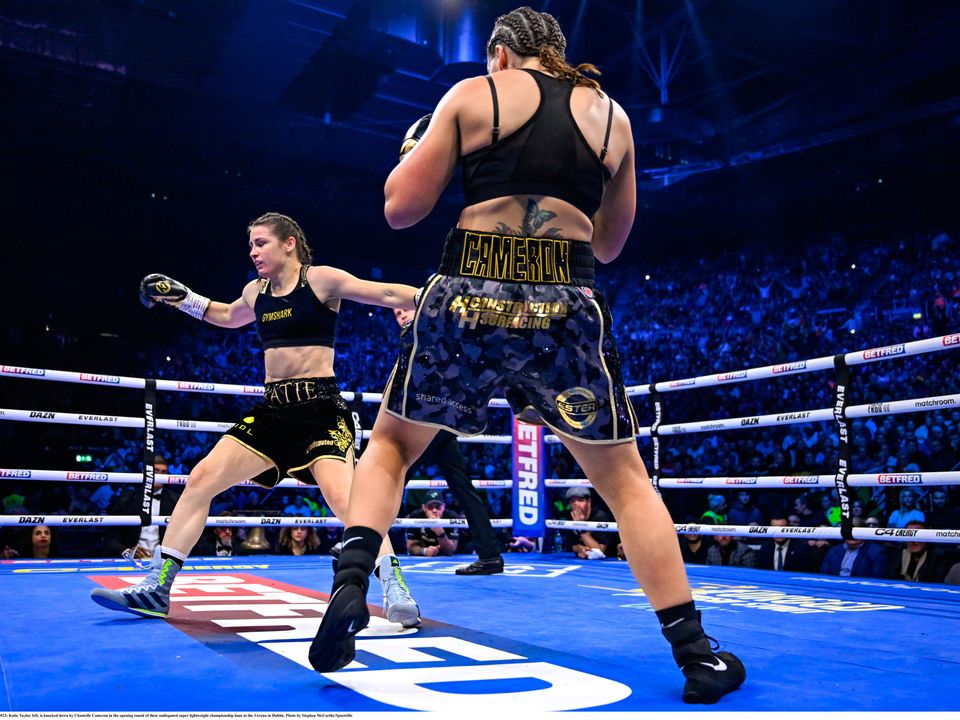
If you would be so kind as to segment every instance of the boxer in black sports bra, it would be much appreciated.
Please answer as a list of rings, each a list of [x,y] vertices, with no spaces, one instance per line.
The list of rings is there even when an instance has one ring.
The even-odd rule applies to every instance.
[[[303,231],[292,218],[271,212],[253,221],[248,228],[250,257],[259,276],[245,286],[240,297],[231,303],[213,302],[173,279],[159,274],[148,275],[141,283],[141,299],[147,306],[166,303],[200,320],[225,328],[237,328],[254,322],[264,348],[265,388],[263,399],[227,431],[208,455],[194,468],[169,522],[162,545],[158,547],[147,580],[122,591],[94,589],[93,600],[108,608],[145,616],[164,617],[169,609],[169,590],[176,574],[203,531],[213,496],[248,478],[270,488],[288,474],[319,487],[329,508],[341,519],[345,517],[354,468],[354,426],[334,374],[334,343],[341,298],[391,308],[413,308],[416,289],[406,285],[365,281],[335,267],[311,265],[312,258]],[[419,624],[419,610],[407,588],[388,538],[378,547],[378,573],[384,585],[384,605],[388,619],[408,627]]]

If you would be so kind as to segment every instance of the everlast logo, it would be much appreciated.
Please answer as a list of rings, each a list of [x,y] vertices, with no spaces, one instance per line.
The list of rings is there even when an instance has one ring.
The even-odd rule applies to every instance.
[[[30,478],[32,474],[30,470],[6,470],[0,469],[0,478]]]
[[[143,494],[140,511],[143,517],[150,517],[152,514],[152,493],[154,485],[155,475],[154,477],[155,470],[152,462],[147,462],[144,466],[144,471]],[[152,403],[145,403],[145,433],[144,444],[149,453],[153,452],[155,439],[154,432],[154,408]]]
[[[82,414],[78,416],[79,420],[83,421],[94,422],[113,422],[117,421],[117,417],[113,416],[89,415]]]
[[[117,376],[112,376],[95,374],[81,373],[79,377],[81,381],[90,382],[116,384],[120,382],[120,378]]]
[[[281,518],[263,518],[261,521],[261,525],[281,525]]]
[[[922,478],[920,474],[883,474],[878,476],[878,483],[886,485],[915,485],[922,484]]]
[[[570,283],[570,241],[550,238],[535,238],[477,234],[467,232],[464,238],[463,253],[460,264],[460,273],[465,276],[512,282]]]
[[[27,368],[12,366],[4,366],[1,367],[4,374],[16,374],[36,376],[45,376],[45,370],[41,369]]]
[[[27,524],[32,525],[36,525],[45,524],[46,520],[45,516],[23,516],[18,519],[18,524],[24,525]]]
[[[899,355],[905,353],[905,346],[901,344],[882,347],[865,350],[862,354],[864,360],[868,360],[881,358]]]
[[[743,418],[741,421],[741,426],[758,426],[760,421],[759,417],[752,417],[750,418]]]
[[[778,415],[776,419],[779,422],[792,421],[805,419],[809,417],[812,411],[805,411],[803,412],[790,413]]]
[[[792,372],[805,369],[807,365],[806,361],[798,361],[798,362],[776,365],[772,366],[772,374],[779,374],[788,372]]]
[[[50,412],[33,411],[29,414],[31,418],[47,419],[54,419],[55,413]]]

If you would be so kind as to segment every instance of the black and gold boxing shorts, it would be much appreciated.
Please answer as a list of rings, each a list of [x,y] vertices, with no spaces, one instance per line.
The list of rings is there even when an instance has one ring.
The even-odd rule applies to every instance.
[[[341,395],[338,383],[334,377],[299,378],[265,384],[264,399],[224,434],[272,463],[275,467],[251,479],[264,487],[274,487],[287,473],[305,483],[316,484],[309,469],[318,460],[330,458],[346,462],[354,443],[354,428],[351,413]]]
[[[633,442],[638,425],[623,383],[610,313],[601,294],[593,288],[593,258],[589,243],[551,238],[517,238],[453,229],[448,236],[440,271],[430,278],[421,296],[413,323],[401,336],[399,356],[386,389],[386,411],[414,422],[446,428],[470,436],[484,432],[488,399],[504,394],[513,412],[525,421],[545,423],[558,434],[593,443]]]

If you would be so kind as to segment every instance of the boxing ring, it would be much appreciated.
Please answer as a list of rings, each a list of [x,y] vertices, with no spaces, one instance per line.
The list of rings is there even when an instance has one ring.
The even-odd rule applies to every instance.
[[[582,711],[591,713],[682,711],[681,680],[651,609],[624,562],[579,560],[567,554],[508,554],[503,575],[460,577],[452,571],[473,558],[403,558],[403,568],[424,617],[422,628],[405,630],[381,618],[377,585],[368,597],[375,618],[357,638],[357,660],[341,672],[319,675],[310,668],[305,655],[321,619],[333,573],[328,557],[189,558],[174,587],[171,615],[164,622],[108,613],[88,599],[93,586],[117,588],[140,581],[144,571],[124,559],[0,561],[0,607],[6,620],[0,633],[1,712],[290,712],[501,711],[520,718],[539,712]],[[960,587],[737,568],[690,565],[686,570],[707,631],[746,662],[748,681],[737,691],[698,711],[830,712],[845,711],[956,712],[960,704],[954,685],[960,671]],[[653,442],[652,482],[660,488],[836,488],[843,501],[854,487],[960,485],[958,472],[856,474],[849,465],[849,421],[853,418],[960,407],[960,394],[860,405],[848,404],[849,366],[960,348],[960,333],[840,355],[630,388],[651,403],[655,422],[639,432]],[[841,442],[836,474],[814,476],[662,478],[659,456],[663,437],[820,421],[834,422]],[[664,393],[818,371],[836,373],[834,407],[687,423],[664,423]],[[847,501],[840,527],[758,527],[677,524],[677,532],[764,538],[787,536],[957,543],[960,530],[947,528],[910,530],[852,527]],[[149,390],[254,395],[258,387],[156,380],[1,366],[3,376]],[[224,431],[231,423],[72,414],[45,410],[0,408],[0,421],[79,424],[186,431]],[[64,471],[0,468],[0,479],[110,483],[183,484],[185,476]],[[163,525],[169,518],[134,516],[0,515],[1,525]],[[209,518],[207,525],[337,525],[332,518],[253,517]],[[615,524],[547,520],[548,529],[617,529]],[[465,521],[399,520],[397,526],[465,525]],[[544,487],[584,486],[586,479],[543,478]],[[483,436],[461,440],[511,445],[512,436]],[[347,401],[379,402],[378,394],[343,393]],[[476,480],[479,488],[509,488],[511,480]],[[444,487],[440,481],[411,481],[409,488]],[[511,519],[495,519],[494,528],[515,527]],[[282,487],[307,487],[288,477]]]

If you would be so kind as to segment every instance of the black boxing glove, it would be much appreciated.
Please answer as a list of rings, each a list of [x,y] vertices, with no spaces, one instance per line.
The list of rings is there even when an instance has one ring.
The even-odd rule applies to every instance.
[[[158,302],[171,305],[201,321],[204,314],[210,303],[210,299],[199,295],[178,281],[158,273],[153,273],[143,278],[140,285],[140,301],[146,307],[151,308]]]
[[[420,140],[425,133],[429,125],[433,113],[428,113],[413,124],[408,130],[401,145],[399,159],[402,160],[405,156]]]

